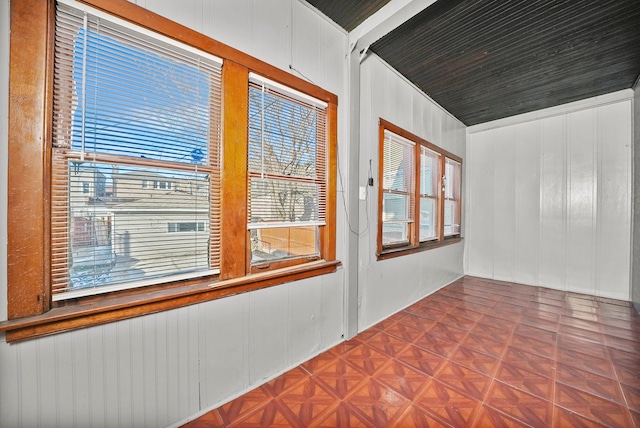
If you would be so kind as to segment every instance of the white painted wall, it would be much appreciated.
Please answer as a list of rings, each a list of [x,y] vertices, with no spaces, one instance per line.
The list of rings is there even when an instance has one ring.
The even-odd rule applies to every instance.
[[[468,128],[467,159],[467,223],[465,263],[465,274],[627,300],[630,296],[630,253],[632,182],[632,90],[615,93],[558,107]]]
[[[361,331],[433,292],[463,275],[463,244],[461,243],[410,255],[380,261],[376,261],[377,231],[378,183],[379,119],[382,118],[451,152],[464,158],[466,134],[464,125],[421,92],[375,55],[371,54],[361,63],[360,165],[360,186],[366,186],[371,161],[371,171],[376,183],[374,187],[368,187],[367,201],[360,201],[360,222],[358,291],[359,299],[358,326]]]
[[[0,427],[94,426],[157,427],[177,424],[228,401],[341,341],[344,330],[344,269],[335,273],[179,309],[10,345],[0,333]],[[347,37],[344,32],[297,0],[191,1],[147,0],[139,4],[284,69],[306,77],[339,97],[339,150],[344,158],[344,123],[348,109],[344,96]],[[6,271],[7,149],[9,0],[0,0],[0,320],[6,320]],[[344,255],[344,209],[339,197],[337,257]]]
[[[640,83],[636,82],[634,89],[634,141],[633,150],[634,198],[633,209],[632,260],[632,272],[631,276],[632,286],[632,300],[637,312],[640,313]]]

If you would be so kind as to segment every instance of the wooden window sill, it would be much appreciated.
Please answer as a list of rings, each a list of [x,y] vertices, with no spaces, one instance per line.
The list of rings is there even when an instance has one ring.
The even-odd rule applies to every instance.
[[[393,248],[384,249],[381,253],[377,254],[377,260],[383,260],[402,256],[421,252],[450,245],[461,242],[463,238],[458,236],[456,237],[447,238],[441,241],[426,242],[419,245],[410,247],[406,246]]]
[[[310,277],[335,272],[340,262],[321,260],[285,268],[252,274],[242,277],[228,280],[210,281],[173,288],[163,289],[123,296],[115,296],[92,302],[55,308],[43,314],[0,322],[0,332],[6,332],[6,341],[10,342],[39,337],[159,312],[217,299]]]

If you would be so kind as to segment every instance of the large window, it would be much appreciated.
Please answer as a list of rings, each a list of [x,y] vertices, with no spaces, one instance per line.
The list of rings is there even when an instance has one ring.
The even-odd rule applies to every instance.
[[[219,272],[220,230],[215,224],[221,208],[211,195],[218,191],[220,178],[219,165],[221,108],[221,60],[160,37],[143,32],[109,16],[85,7],[80,8],[58,3],[56,10],[53,101],[52,221],[52,299],[57,300]],[[175,226],[194,224],[195,235],[178,237],[169,232],[189,230]],[[84,240],[87,228],[100,239]]]
[[[9,321],[0,323],[0,331],[7,331],[7,340],[18,340],[169,309],[334,271],[338,263],[335,259],[335,178],[337,97],[319,87],[125,1],[102,2],[89,0],[78,3],[72,0],[23,0],[12,3],[10,68],[8,309]]]
[[[380,120],[380,176],[378,246],[378,256],[384,258],[436,247],[453,242],[460,237],[461,211],[461,159],[454,155],[388,122]]]

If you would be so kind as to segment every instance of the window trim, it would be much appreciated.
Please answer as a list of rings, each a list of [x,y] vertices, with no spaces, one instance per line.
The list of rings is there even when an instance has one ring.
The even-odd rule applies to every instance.
[[[247,140],[247,114],[249,73],[254,72],[274,81],[327,103],[328,160],[327,224],[320,236],[321,260],[300,260],[295,264],[275,264],[252,274],[248,255],[249,235],[246,225],[247,194],[246,186],[223,185],[220,190],[221,205],[239,215],[221,217],[221,275],[176,281],[171,283],[65,301],[62,306],[53,307],[51,296],[50,251],[50,188],[52,87],[53,77],[53,35],[55,23],[55,0],[13,0],[10,5],[11,21],[9,91],[9,129],[8,208],[7,212],[8,232],[7,277],[8,321],[0,322],[0,332],[5,331],[7,341],[22,340],[167,310],[336,271],[340,262],[336,260],[336,202],[337,96],[307,81],[125,0],[83,0],[79,2],[136,25],[223,59],[223,116],[222,149],[224,153],[222,168],[227,177],[232,176],[236,182],[245,183],[247,178],[246,159],[247,145],[231,143]],[[245,245],[237,245],[237,236],[246,236]],[[31,218],[29,224],[23,224],[23,218]]]
[[[460,163],[462,172],[463,159],[456,155],[435,145],[428,141],[384,119],[379,118],[379,150],[378,199],[377,246],[376,255],[378,260],[382,260],[433,249],[461,242],[462,238],[462,229],[459,233],[446,236],[444,234],[444,191],[442,185],[442,176],[444,172],[444,164],[446,157]],[[415,173],[413,194],[414,226],[409,228],[409,244],[398,244],[384,245],[382,236],[383,226],[382,216],[383,212],[383,199],[384,151],[385,131],[389,131],[414,143],[414,149],[413,160],[415,164],[413,169]],[[437,187],[439,189],[436,204],[438,213],[436,239],[429,240],[421,242],[419,238],[419,227],[415,227],[415,222],[419,220],[420,198],[420,147],[424,147],[440,155],[440,162]],[[461,192],[459,204],[459,214],[461,219],[463,201]]]

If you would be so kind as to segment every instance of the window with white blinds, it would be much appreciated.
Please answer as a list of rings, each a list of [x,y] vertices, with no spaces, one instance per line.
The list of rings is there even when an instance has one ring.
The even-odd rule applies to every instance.
[[[414,212],[415,200],[414,196],[415,182],[415,143],[389,131],[385,130],[384,136],[383,155],[382,206],[382,245],[400,244],[409,242],[410,227],[414,220]]]
[[[248,225],[251,243],[251,259],[253,263],[304,256],[319,256],[319,228],[325,225],[327,192],[327,104],[321,101],[252,73],[249,81],[248,140]]]
[[[461,172],[461,164],[454,160],[447,158],[445,160],[444,189],[444,233],[446,236],[460,234],[460,194]]]
[[[386,258],[437,247],[452,242],[461,236],[461,177],[462,159],[447,151],[380,118],[380,175],[378,235],[378,258]]]
[[[56,11],[53,100],[51,270],[53,299],[57,300],[215,273],[219,270],[220,236],[220,180],[221,60],[89,8],[76,8],[59,1]]]

